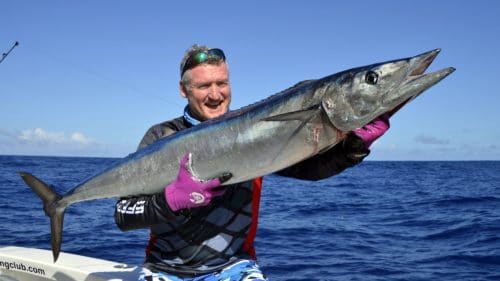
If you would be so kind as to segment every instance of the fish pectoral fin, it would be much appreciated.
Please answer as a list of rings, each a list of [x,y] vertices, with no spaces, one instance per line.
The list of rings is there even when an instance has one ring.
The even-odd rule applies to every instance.
[[[285,113],[267,117],[262,119],[264,121],[299,121],[306,122],[312,119],[313,116],[316,115],[319,109],[319,105],[316,105],[312,107],[307,109],[290,112]]]
[[[301,121],[300,123],[290,135],[284,144],[278,152],[273,159],[273,162],[277,158],[288,145],[303,128],[320,113],[320,107],[316,106],[315,108],[299,111],[278,115],[277,116],[281,116],[286,115],[285,119],[273,120],[270,121],[278,121],[297,120]],[[290,118],[288,117],[301,117],[299,118]]]

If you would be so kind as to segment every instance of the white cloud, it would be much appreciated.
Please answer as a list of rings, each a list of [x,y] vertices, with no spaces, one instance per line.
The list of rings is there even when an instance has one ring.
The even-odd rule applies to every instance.
[[[23,141],[30,142],[49,142],[60,143],[64,141],[64,134],[62,133],[51,133],[47,132],[40,128],[35,128],[37,129],[31,129],[23,130],[22,132],[18,137],[18,139]]]
[[[65,133],[59,132],[48,132],[41,128],[34,129],[23,130],[21,134],[18,137],[19,140],[26,142],[36,143],[57,144],[80,144],[87,145],[92,143],[93,141],[81,133],[79,132],[72,133],[70,137],[66,137]]]
[[[121,144],[107,144],[97,141],[81,132],[66,133],[62,132],[53,132],[40,128],[26,129],[19,132],[15,133],[0,129],[0,155],[36,155],[59,156],[79,156],[120,157],[129,153],[129,151],[133,151],[134,147]]]
[[[84,135],[82,133],[76,132],[72,134],[70,140],[79,143],[84,144],[88,144],[92,142],[92,140],[88,138]]]

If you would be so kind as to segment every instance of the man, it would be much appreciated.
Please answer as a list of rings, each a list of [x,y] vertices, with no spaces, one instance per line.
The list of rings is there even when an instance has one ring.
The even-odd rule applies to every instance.
[[[196,179],[190,172],[190,155],[186,155],[181,162],[177,179],[158,194],[123,198],[116,203],[115,220],[120,229],[126,230],[144,227],[151,227],[151,236],[146,252],[146,259],[140,280],[267,280],[257,265],[253,243],[257,229],[257,222],[262,178],[242,183],[226,186],[220,184],[230,178],[231,174],[224,174],[217,178],[206,181]],[[155,125],[148,130],[140,143],[139,148],[143,148],[157,140],[193,126],[201,122],[218,117],[227,112],[231,99],[228,65],[223,51],[219,49],[210,49],[204,46],[193,45],[186,53],[181,62],[180,70],[181,78],[179,83],[181,95],[188,100],[183,116]],[[388,117],[380,117],[363,128],[358,129],[347,137],[345,141],[322,153],[279,172],[283,176],[312,180],[323,179],[334,175],[361,162],[369,152],[368,147],[389,128]],[[142,213],[127,214],[126,209],[138,205],[144,206]]]

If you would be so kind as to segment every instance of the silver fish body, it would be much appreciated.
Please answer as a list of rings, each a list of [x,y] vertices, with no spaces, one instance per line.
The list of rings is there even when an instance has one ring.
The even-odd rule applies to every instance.
[[[434,50],[418,56],[351,69],[316,80],[305,81],[259,102],[172,135],[130,155],[98,174],[84,181],[63,196],[56,193],[40,180],[28,173],[20,173],[25,182],[42,198],[46,214],[51,218],[52,246],[55,261],[59,254],[62,236],[62,222],[65,208],[74,203],[87,200],[162,192],[164,187],[175,180],[181,158],[188,153],[192,154],[192,170],[198,179],[211,179],[229,171],[233,176],[225,184],[241,182],[278,171],[326,150],[341,141],[351,131],[364,125],[384,113],[393,112],[454,71],[452,67],[428,74],[423,73],[440,51]]]

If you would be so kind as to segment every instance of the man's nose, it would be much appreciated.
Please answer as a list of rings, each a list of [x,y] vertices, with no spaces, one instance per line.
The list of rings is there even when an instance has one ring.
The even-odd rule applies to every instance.
[[[212,84],[209,88],[209,98],[214,99],[219,99],[220,97],[221,96],[219,86],[218,88],[217,84]]]

